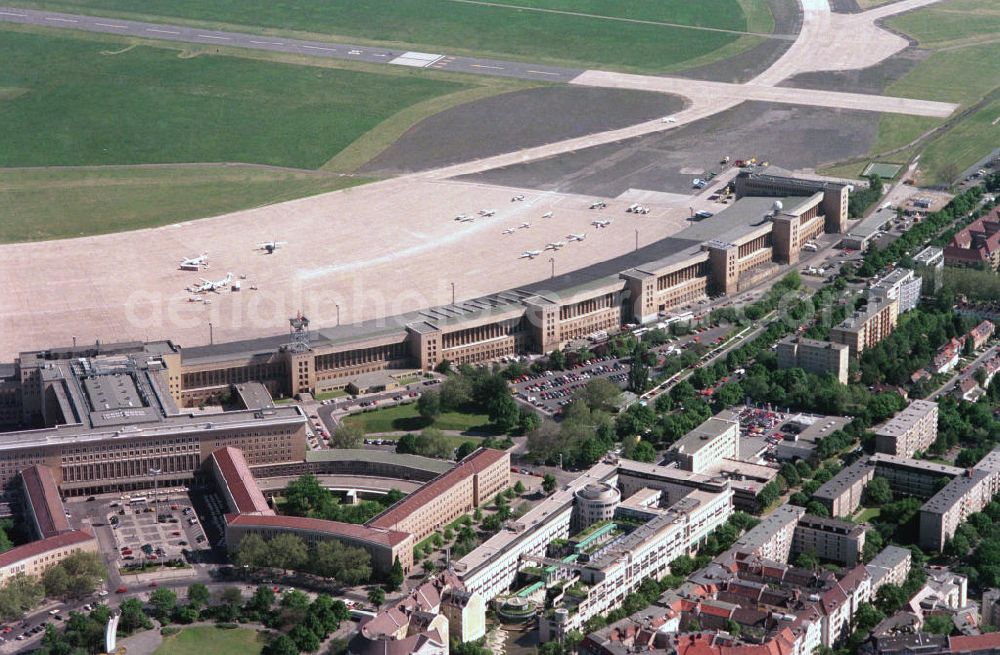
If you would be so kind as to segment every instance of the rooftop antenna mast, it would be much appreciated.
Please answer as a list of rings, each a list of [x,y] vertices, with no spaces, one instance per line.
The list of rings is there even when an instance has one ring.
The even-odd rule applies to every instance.
[[[309,319],[299,311],[296,316],[289,319],[291,342],[291,348],[295,351],[301,351],[308,350],[308,333]]]

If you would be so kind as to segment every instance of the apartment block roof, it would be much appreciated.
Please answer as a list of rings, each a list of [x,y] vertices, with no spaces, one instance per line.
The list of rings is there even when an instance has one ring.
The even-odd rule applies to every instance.
[[[22,561],[45,553],[54,550],[88,542],[94,539],[91,534],[83,530],[73,530],[62,533],[20,546],[0,554],[0,568],[8,567]]]

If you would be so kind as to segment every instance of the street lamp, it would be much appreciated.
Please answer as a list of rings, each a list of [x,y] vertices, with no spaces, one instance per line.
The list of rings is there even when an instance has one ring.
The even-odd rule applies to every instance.
[[[549,261],[551,265],[551,278],[554,278],[555,274],[555,261],[554,257],[550,257]]]
[[[451,281],[451,289],[452,294],[451,302],[453,306],[455,303],[455,283]]]
[[[153,477],[154,484],[153,503],[155,512],[157,515],[157,520],[159,520],[158,515],[159,515],[158,508],[157,500],[158,484],[158,477],[161,473],[162,469],[158,467],[150,467],[149,472]]]
[[[337,315],[337,323],[336,321],[337,326],[340,326],[340,306],[339,304],[335,304]]]

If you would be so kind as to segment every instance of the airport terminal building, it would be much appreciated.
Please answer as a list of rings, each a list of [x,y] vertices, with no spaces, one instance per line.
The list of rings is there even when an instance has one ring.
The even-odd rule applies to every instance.
[[[483,362],[527,352],[547,353],[573,340],[628,323],[649,323],[667,312],[707,296],[735,294],[781,272],[783,266],[796,263],[805,244],[820,233],[842,233],[846,221],[848,192],[845,185],[745,172],[735,178],[736,200],[732,206],[712,217],[695,222],[673,236],[599,264],[516,289],[409,314],[337,327],[185,349],[168,342],[107,347],[98,345],[22,354],[18,361],[0,371],[0,422],[37,424],[53,406],[42,390],[47,363],[112,354],[118,351],[151,351],[164,379],[162,390],[178,407],[193,407],[227,395],[231,386],[259,380],[276,397],[345,389],[351,382],[372,373],[411,369],[431,370],[445,359],[454,364]]]

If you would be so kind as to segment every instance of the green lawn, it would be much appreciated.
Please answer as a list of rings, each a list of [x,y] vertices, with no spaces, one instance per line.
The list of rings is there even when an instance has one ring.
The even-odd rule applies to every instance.
[[[104,167],[56,169],[0,169],[0,242],[10,242],[66,238],[150,227],[204,217],[334,190],[361,183],[364,179],[243,167],[194,166],[176,168]]]
[[[878,136],[871,153],[873,159],[903,163],[922,151],[919,182],[923,184],[946,184],[1000,143],[1000,127],[991,124],[997,117],[995,100],[1000,88],[1000,58],[997,54],[1000,29],[1000,6],[993,0],[945,0],[939,3],[894,17],[887,21],[892,28],[911,36],[933,52],[906,75],[886,88],[889,95],[960,103],[962,112],[983,102],[984,106],[952,123],[930,118],[885,114],[880,119]],[[825,169],[830,174],[857,175],[866,161]],[[885,157],[878,154],[902,148],[943,124],[943,129],[915,145]]]
[[[495,430],[490,424],[489,419],[486,415],[470,413],[444,412],[429,425],[417,412],[416,403],[409,404],[353,415],[345,419],[345,423],[361,426],[366,434],[402,431],[417,431],[427,427],[433,427],[443,430],[474,431],[495,434]],[[456,447],[471,437],[448,436]]]
[[[854,516],[855,523],[860,523],[869,522],[875,519],[880,515],[881,509],[879,508],[865,508]]]
[[[259,655],[263,647],[256,631],[244,628],[234,629],[222,629],[210,626],[186,627],[178,634],[165,637],[161,646],[155,651],[153,655]]]
[[[347,39],[359,42],[394,44],[406,49],[512,58],[605,67],[653,71],[666,69],[681,62],[702,57],[741,37],[736,34],[691,29],[671,25],[710,27],[731,30],[768,31],[774,22],[764,0],[616,0],[501,0],[489,3],[466,2],[455,0],[393,0],[389,2],[338,0],[302,0],[293,4],[263,0],[176,0],[149,5],[123,0],[22,0],[16,4],[74,12],[165,21],[191,22],[221,28],[246,28],[277,33],[294,32],[332,40]]]
[[[224,56],[179,57],[177,50],[155,47],[118,48],[67,33],[52,35],[0,30],[0,88],[27,90],[0,102],[0,167],[193,162],[243,162],[302,168],[317,168],[381,122],[412,104],[467,88],[459,84],[389,70],[384,74],[286,64]]]

